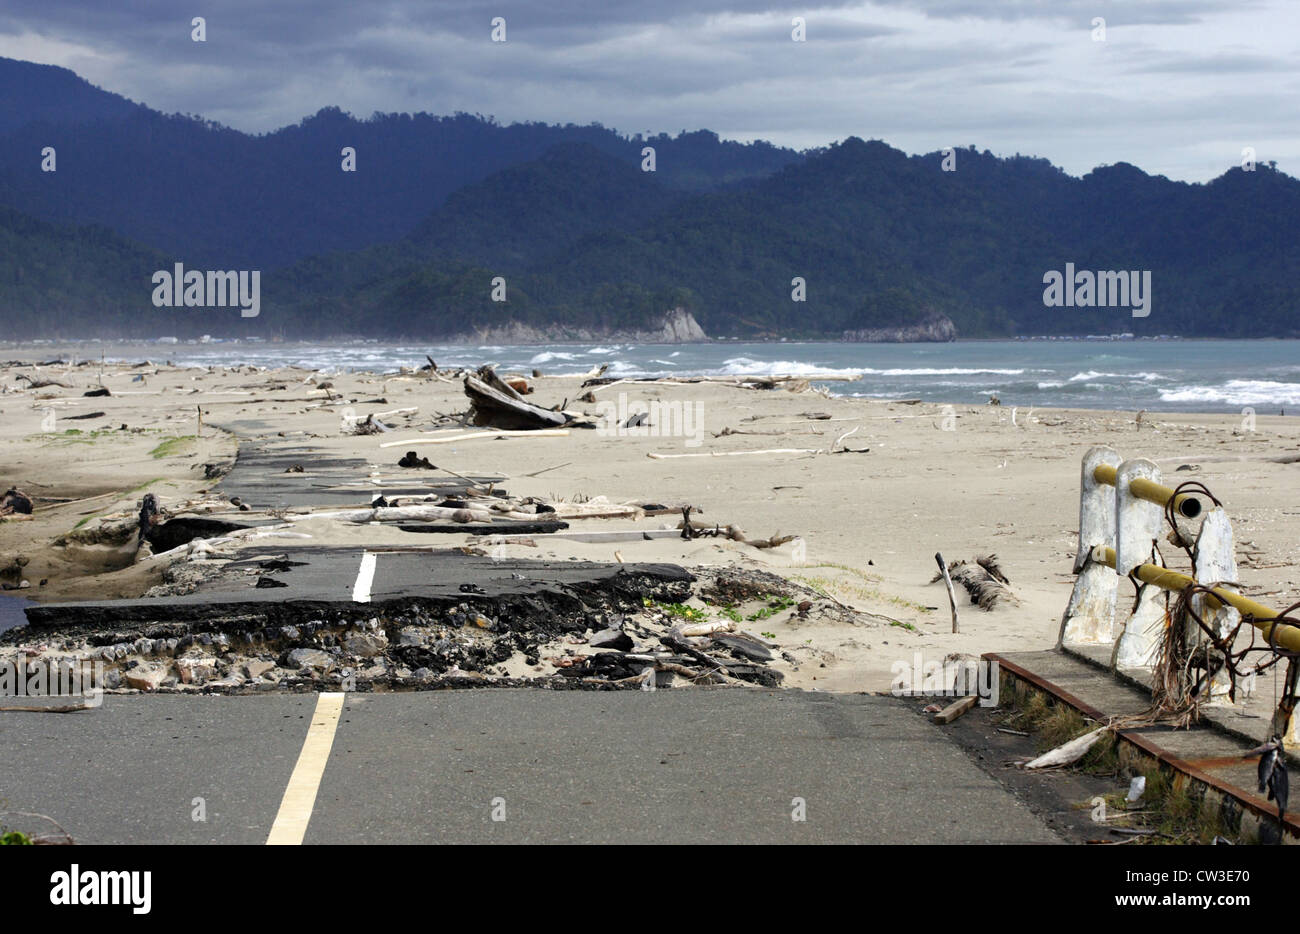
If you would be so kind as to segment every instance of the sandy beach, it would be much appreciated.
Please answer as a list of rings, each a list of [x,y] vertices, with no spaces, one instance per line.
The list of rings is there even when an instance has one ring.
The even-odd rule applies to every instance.
[[[80,366],[6,367],[0,373],[0,482],[32,497],[33,515],[0,520],[4,594],[43,602],[138,596],[161,581],[171,557],[137,562],[124,550],[77,541],[75,533],[113,515],[134,515],[147,492],[165,509],[204,498],[213,468],[233,462],[240,441],[363,459],[370,467],[356,477],[360,489],[372,471],[391,477],[403,452],[413,449],[439,467],[428,475],[499,477],[512,494],[568,501],[690,503],[697,521],[741,527],[749,538],[797,537],[769,550],[717,537],[593,544],[533,535],[534,545],[506,544],[510,558],[677,563],[688,569],[732,564],[775,572],[868,614],[858,624],[802,619],[788,608],[752,624],[800,662],[775,661],[788,686],[843,692],[888,691],[892,664],[914,658],[1050,648],[1073,583],[1080,457],[1096,443],[1156,460],[1168,480],[1199,479],[1224,502],[1233,521],[1245,592],[1279,608],[1300,600],[1293,557],[1300,521],[1300,464],[1267,460],[1300,451],[1300,427],[1293,418],[1258,416],[1252,430],[1238,415],[1196,415],[899,403],[825,396],[815,391],[759,390],[712,382],[680,384],[623,382],[594,389],[596,402],[583,402],[580,378],[541,376],[527,400],[599,417],[603,406],[665,405],[701,418],[675,422],[670,436],[657,436],[670,418],[644,432],[573,428],[564,436],[517,436],[422,444],[469,430],[433,427],[438,418],[468,409],[461,379],[424,373],[317,375],[305,370],[207,369],[95,363]],[[953,635],[945,586],[933,582],[936,551],[953,561],[995,552],[1016,599],[984,612],[960,592],[961,632]],[[455,548],[473,543],[469,534],[412,535],[391,525],[297,517],[293,527],[315,545]],[[581,531],[673,528],[678,520],[669,515],[636,519],[574,519]],[[380,435],[345,434],[348,421],[394,410]],[[530,674],[551,673],[545,659]],[[102,386],[112,395],[85,396]]]

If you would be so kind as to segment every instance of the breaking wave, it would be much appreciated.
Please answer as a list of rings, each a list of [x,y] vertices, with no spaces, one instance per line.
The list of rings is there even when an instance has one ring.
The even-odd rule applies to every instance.
[[[798,376],[812,374],[823,374],[841,376],[853,376],[871,371],[867,370],[835,370],[814,364],[795,361],[760,361],[745,357],[737,357],[726,360],[720,368],[715,371],[718,375],[753,376],[786,375]]]
[[[1185,403],[1217,403],[1237,406],[1266,405],[1300,405],[1300,384],[1267,380],[1252,380],[1234,379],[1217,386],[1182,386],[1160,392],[1161,401]]]
[[[1070,383],[1085,382],[1102,378],[1109,378],[1139,380],[1147,382],[1171,379],[1161,373],[1149,372],[1121,373],[1089,370],[1080,372],[1069,378]]]
[[[575,359],[576,354],[554,351],[548,351],[537,354],[530,359],[529,364],[536,365],[557,361],[570,361]]]
[[[1016,376],[1026,374],[1026,369],[974,368],[951,367],[953,368],[895,368],[881,369],[865,368],[858,372],[870,375],[897,376],[931,376],[954,375],[995,375]]]

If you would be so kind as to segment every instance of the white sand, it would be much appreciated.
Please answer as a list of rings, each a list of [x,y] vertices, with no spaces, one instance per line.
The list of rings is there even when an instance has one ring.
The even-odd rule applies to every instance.
[[[698,447],[685,437],[643,437],[573,429],[567,437],[484,439],[415,448],[437,465],[465,475],[505,475],[511,494],[693,503],[699,520],[740,526],[751,538],[797,534],[799,540],[768,551],[719,539],[590,544],[533,536],[539,547],[506,546],[512,556],[638,561],[674,561],[689,566],[736,563],[765,568],[814,584],[854,607],[899,621],[862,626],[800,621],[787,611],[746,626],[773,634],[784,649],[809,660],[787,674],[789,684],[839,691],[880,691],[889,687],[891,665],[921,652],[928,662],[953,654],[1052,647],[1073,579],[1080,458],[1090,445],[1108,443],[1125,455],[1157,458],[1170,484],[1194,477],[1224,501],[1233,520],[1246,591],[1278,609],[1300,599],[1294,544],[1300,531],[1300,464],[1272,464],[1261,459],[1300,450],[1300,421],[1260,415],[1254,432],[1242,430],[1238,415],[1145,415],[1138,427],[1133,413],[1020,409],[1013,427],[1011,408],[958,406],[908,405],[780,391],[756,391],[709,383],[673,386],[626,383],[596,391],[598,400],[698,404],[704,431]],[[247,372],[109,367],[102,381],[115,395],[88,399],[81,393],[99,384],[99,366],[41,371],[73,388],[24,389],[13,368],[0,372],[0,481],[38,497],[113,497],[40,509],[35,520],[0,522],[0,565],[26,556],[24,597],[41,600],[137,595],[157,580],[161,562],[93,575],[114,557],[51,543],[89,516],[134,509],[144,491],[156,492],[165,507],[207,490],[202,464],[232,458],[235,444],[216,424],[261,420],[265,437],[365,459],[392,477],[405,446],[380,448],[382,442],[418,438],[435,413],[462,412],[468,407],[459,382],[359,374],[328,377],[346,401],[384,397],[387,403],[322,406],[325,396],[302,370]],[[962,602],[962,633],[953,635],[944,585],[931,583],[936,550],[952,560],[995,551],[1021,603],[985,612]],[[316,519],[300,524],[316,544],[461,545],[472,537],[413,535],[389,528]],[[384,436],[344,436],[339,429],[345,407],[360,415],[411,406],[420,410]],[[647,455],[826,447],[855,427],[845,444],[871,452],[651,459]],[[597,413],[597,406],[573,402],[581,393],[574,378],[542,378],[531,401]],[[640,520],[573,519],[572,531],[664,527],[672,517]],[[158,450],[165,439],[196,434],[199,405],[204,409],[204,435]],[[67,422],[66,415],[104,411],[105,419]],[[726,428],[774,434],[713,436]],[[42,431],[42,417],[55,412],[54,432]],[[1174,473],[1181,463],[1201,463],[1196,473]],[[143,431],[91,431],[124,424]],[[809,420],[807,412],[829,413],[832,421]]]

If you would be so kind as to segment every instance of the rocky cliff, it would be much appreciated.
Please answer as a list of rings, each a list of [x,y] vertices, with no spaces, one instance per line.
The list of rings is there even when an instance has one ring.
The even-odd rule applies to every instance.
[[[936,312],[928,315],[920,321],[912,324],[893,327],[848,330],[843,332],[843,340],[855,342],[948,342],[957,339],[957,331],[953,322],[946,315]]]
[[[499,344],[554,343],[600,341],[630,341],[650,343],[683,343],[709,340],[708,336],[691,313],[679,306],[667,312],[659,324],[635,330],[588,327],[574,327],[558,324],[541,327],[520,323],[483,329],[461,337],[466,341]]]

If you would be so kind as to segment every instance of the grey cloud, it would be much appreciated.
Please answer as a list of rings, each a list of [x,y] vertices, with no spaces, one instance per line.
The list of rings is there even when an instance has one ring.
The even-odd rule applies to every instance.
[[[180,4],[162,0],[117,5],[91,0],[7,0],[0,17],[2,53],[25,57],[13,37],[33,35],[81,46],[94,53],[63,61],[96,83],[162,110],[198,113],[249,132],[266,132],[333,104],[364,118],[374,111],[480,112],[500,119],[604,124],[630,133],[709,128],[727,136],[801,147],[823,145],[851,134],[880,138],[913,152],[962,145],[1046,156],[1077,175],[1102,162],[1126,161],[1176,177],[1205,179],[1234,163],[1234,141],[1262,140],[1260,158],[1300,159],[1292,87],[1300,76],[1291,56],[1296,19],[1288,0],[1159,0],[1142,4],[1086,0],[876,0],[874,4],[737,0],[487,2],[222,0]],[[506,16],[509,40],[504,46],[489,42],[490,19]],[[207,17],[208,43],[190,42],[190,18]],[[790,18],[807,17],[808,42],[790,42]],[[1108,43],[1088,40],[1093,16],[1107,18]],[[1223,35],[1227,23],[1250,25],[1249,34]]]
[[[1290,72],[1294,69],[1293,63],[1283,59],[1249,54],[1173,58],[1147,63],[1135,64],[1130,70],[1137,73],[1156,74],[1244,74]]]
[[[1197,23],[1208,15],[1230,11],[1247,11],[1265,6],[1264,0],[1152,0],[1139,4],[1126,0],[990,0],[877,0],[882,4],[920,13],[938,19],[971,18],[985,20],[1017,21],[1022,20],[1046,20],[1078,23],[1083,29],[1097,16],[1105,17],[1108,25],[1183,25]]]

